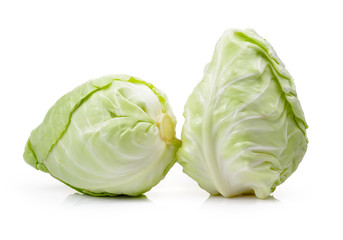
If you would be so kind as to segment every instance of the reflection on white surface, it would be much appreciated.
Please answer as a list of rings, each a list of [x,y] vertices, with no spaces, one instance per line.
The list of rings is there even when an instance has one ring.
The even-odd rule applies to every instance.
[[[241,195],[243,196],[239,196],[231,198],[227,198],[220,196],[209,196],[202,206],[206,206],[231,205],[244,205],[267,204],[280,203],[280,201],[274,197],[272,196],[267,197],[269,198],[263,199],[258,199],[256,196],[252,195]]]
[[[78,193],[74,193],[67,196],[62,205],[63,206],[74,206],[89,205],[110,204],[121,203],[119,204],[128,203],[136,204],[139,203],[151,203],[151,202],[145,195],[141,195],[136,197],[125,196],[107,197],[97,197]]]

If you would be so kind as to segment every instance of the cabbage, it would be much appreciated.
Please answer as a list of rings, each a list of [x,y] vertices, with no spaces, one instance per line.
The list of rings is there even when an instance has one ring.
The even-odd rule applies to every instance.
[[[178,152],[178,161],[183,167],[183,171],[198,182],[199,186],[213,195],[222,195],[227,198],[243,194],[254,194],[259,198],[266,198],[283,182],[296,170],[307,149],[306,124],[300,104],[298,100],[293,80],[269,43],[252,30],[227,30],[219,40],[216,46],[212,60],[206,67],[203,79],[196,87],[188,99],[184,110],[185,123],[181,134],[182,146]]]
[[[31,134],[25,148],[24,157],[25,161],[34,167],[50,174],[57,179],[80,192],[97,196],[110,196],[122,194],[136,196],[149,190],[163,179],[176,160],[176,152],[181,142],[175,138],[175,127],[176,121],[167,100],[166,96],[152,85],[136,78],[124,75],[108,76],[87,82],[64,96],[49,110],[44,120]]]

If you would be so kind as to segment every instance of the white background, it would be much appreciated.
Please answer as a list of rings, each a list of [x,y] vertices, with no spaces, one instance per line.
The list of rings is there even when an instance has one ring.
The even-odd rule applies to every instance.
[[[312,239],[342,239],[343,196],[342,192],[343,148],[343,115],[342,98],[343,40],[342,25],[343,21],[341,1],[153,1],[14,1],[0,1],[0,105],[1,195],[0,199],[1,239],[103,239],[205,239]],[[309,125],[308,136],[310,142],[307,154],[296,172],[274,192],[273,198],[261,200],[251,197],[228,199],[210,196],[183,172],[177,163],[162,182],[141,198],[97,198],[81,195],[44,173],[35,170],[24,162],[22,158],[25,143],[30,133],[43,119],[47,111],[58,98],[87,80],[109,74],[131,74],[152,83],[167,94],[178,120],[177,133],[179,137],[183,121],[182,113],[185,101],[197,83],[201,80],[205,64],[210,61],[216,41],[227,28],[248,28],[253,28],[271,43],[295,80],[299,97]]]

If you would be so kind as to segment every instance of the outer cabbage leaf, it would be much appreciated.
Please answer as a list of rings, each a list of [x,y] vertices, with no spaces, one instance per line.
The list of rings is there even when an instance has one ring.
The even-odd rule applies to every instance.
[[[285,181],[296,169],[307,149],[306,124],[300,104],[298,100],[293,80],[269,43],[252,30],[227,30],[217,43],[212,60],[206,67],[203,79],[194,90],[186,103],[184,113],[185,121],[181,137],[183,143],[178,152],[178,161],[183,167],[185,173],[198,182],[199,186],[213,195],[221,194],[226,197],[255,193],[258,198],[266,198],[275,190],[276,186]]]
[[[33,130],[25,148],[24,157],[25,161],[36,168],[49,173],[54,177],[80,192],[98,196],[117,195],[122,194],[136,196],[148,191],[162,179],[177,160],[175,154],[181,142],[175,138],[175,128],[176,120],[168,103],[166,96],[152,85],[136,78],[125,75],[116,75],[108,76],[86,82],[61,98],[56,103],[48,112],[42,124]]]

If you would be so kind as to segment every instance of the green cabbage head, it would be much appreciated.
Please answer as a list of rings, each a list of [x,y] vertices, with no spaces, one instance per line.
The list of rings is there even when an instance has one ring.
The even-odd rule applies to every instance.
[[[44,120],[31,134],[25,148],[24,157],[27,163],[38,169],[49,173],[55,178],[80,192],[97,196],[110,196],[122,194],[134,196],[139,195],[149,190],[163,178],[175,162],[177,150],[181,142],[175,138],[175,127],[176,121],[165,95],[152,85],[136,78],[125,75],[114,75],[89,81],[60,98],[48,112]]]
[[[226,197],[231,197],[243,194],[255,194],[259,199],[267,197],[296,170],[307,149],[306,124],[303,112],[299,102],[292,78],[270,44],[252,30],[227,30],[219,40],[216,46],[212,60],[206,67],[203,79],[196,87],[186,103],[184,112],[185,122],[182,132],[182,146],[178,152],[178,160],[183,167],[185,173],[198,182],[199,186],[213,195],[222,195]]]

